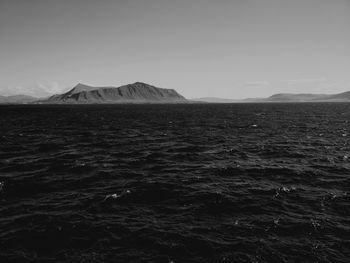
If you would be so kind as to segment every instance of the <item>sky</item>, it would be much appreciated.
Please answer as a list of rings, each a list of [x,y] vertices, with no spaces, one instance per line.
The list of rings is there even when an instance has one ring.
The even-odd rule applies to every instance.
[[[120,0],[0,0],[0,95],[24,94],[42,96],[60,92],[80,83],[97,86],[118,86],[139,81],[148,83],[158,87],[175,89],[187,98],[210,97],[233,98],[264,97],[277,93],[335,93],[350,90],[350,0]]]

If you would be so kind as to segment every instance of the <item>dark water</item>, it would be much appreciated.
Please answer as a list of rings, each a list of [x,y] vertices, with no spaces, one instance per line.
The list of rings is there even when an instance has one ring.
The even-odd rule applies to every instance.
[[[350,104],[321,104],[160,105],[80,106],[0,106],[0,262],[350,262]]]

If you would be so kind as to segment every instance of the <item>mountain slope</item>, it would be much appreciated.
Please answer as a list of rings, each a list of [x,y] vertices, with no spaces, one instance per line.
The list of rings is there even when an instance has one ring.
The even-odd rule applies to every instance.
[[[118,87],[93,87],[81,84],[79,84],[65,94],[55,95],[46,100],[40,102],[43,103],[64,103],[68,104],[73,103],[83,104],[96,103],[166,103],[183,102],[188,101],[174,90],[170,89],[163,89],[139,82],[134,83]]]

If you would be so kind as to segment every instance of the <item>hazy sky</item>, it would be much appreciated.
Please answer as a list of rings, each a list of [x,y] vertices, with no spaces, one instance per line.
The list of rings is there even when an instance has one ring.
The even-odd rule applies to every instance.
[[[80,82],[92,85],[119,85],[140,81],[162,87],[175,89],[188,98],[210,96],[234,98],[267,96],[277,92],[300,92],[329,93],[350,90],[350,0],[160,0],[0,0],[0,94],[20,93],[39,94],[45,90],[50,93],[65,89]]]

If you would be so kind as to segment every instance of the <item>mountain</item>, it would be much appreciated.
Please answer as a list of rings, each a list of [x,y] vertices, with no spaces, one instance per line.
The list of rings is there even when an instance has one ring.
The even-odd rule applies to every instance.
[[[0,104],[21,104],[30,103],[35,101],[39,99],[30,96],[24,95],[13,95],[11,96],[0,96]]]
[[[39,103],[75,104],[107,103],[173,103],[186,102],[187,100],[173,89],[165,89],[159,88],[140,82],[126,85],[119,87],[94,87],[82,84],[77,84],[74,88],[67,92],[59,95],[54,95],[47,99],[39,101]]]
[[[19,104],[28,103],[51,104],[94,104],[133,103],[182,103],[186,102],[195,103],[244,103],[295,102],[350,102],[350,91],[336,94],[315,94],[303,93],[299,94],[287,93],[278,93],[266,98],[249,98],[241,100],[229,99],[213,97],[206,97],[188,100],[172,89],[168,89],[158,88],[154,86],[140,82],[117,87],[96,87],[85,85],[80,83],[67,92],[49,97],[44,99],[39,99],[26,95],[0,96],[0,104]]]
[[[88,86],[80,83],[78,84],[72,89],[66,93],[64,94],[71,95],[75,94],[85,91],[89,91],[96,90],[96,87]]]

